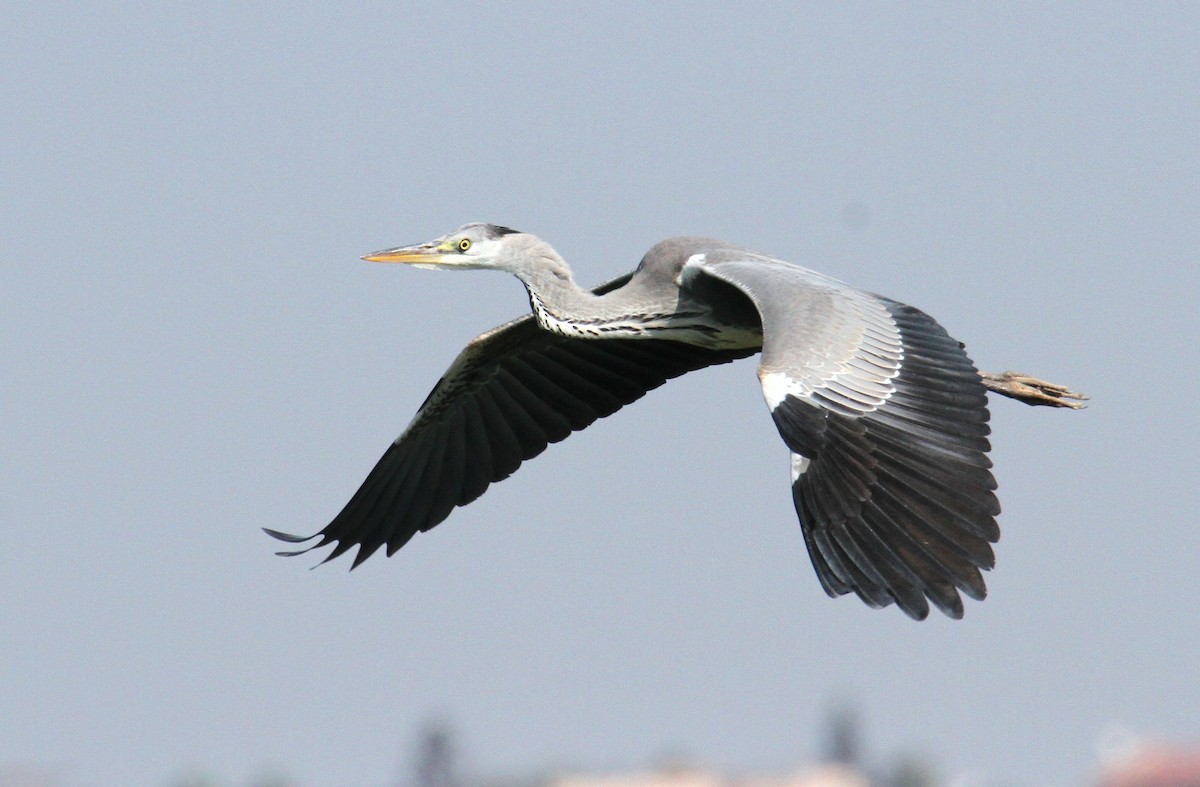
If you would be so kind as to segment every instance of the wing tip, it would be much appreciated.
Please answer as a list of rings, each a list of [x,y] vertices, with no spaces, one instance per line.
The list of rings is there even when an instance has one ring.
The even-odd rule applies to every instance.
[[[270,528],[263,527],[262,530],[268,535],[278,540],[292,544],[299,544],[313,539],[322,534],[318,532],[308,536],[300,536],[275,530]],[[275,552],[276,556],[293,557],[304,554],[321,545],[321,542],[301,549],[293,550],[284,550]]]
[[[270,528],[263,527],[262,530],[267,534],[275,539],[289,543],[302,543],[310,540],[320,534],[319,533],[306,536],[300,536],[275,530]]]

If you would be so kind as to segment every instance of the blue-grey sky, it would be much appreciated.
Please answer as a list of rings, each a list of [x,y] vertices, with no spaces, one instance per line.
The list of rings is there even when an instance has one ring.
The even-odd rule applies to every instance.
[[[630,768],[669,750],[733,770],[782,770],[812,757],[830,704],[857,702],[874,756],[927,752],[948,776],[1011,785],[1080,785],[1090,777],[1097,738],[1121,729],[1165,741],[1200,739],[1196,408],[1200,227],[1200,10],[1193,4],[520,4],[10,4],[0,57],[0,493],[0,767],[35,766],[67,785],[161,784],[197,768],[233,784],[276,770],[318,786],[384,785],[396,779],[415,728],[432,715],[453,721],[472,772],[521,774],[551,766]],[[1079,414],[993,402],[993,454],[1004,514],[988,601],[969,604],[965,620],[916,622],[820,591],[790,505],[788,456],[769,419],[750,360],[680,379],[551,450],[391,559],[374,558],[350,575],[346,559],[310,572],[311,559],[279,559],[260,527],[312,532],[334,515],[469,337],[528,308],[518,282],[496,274],[436,274],[359,262],[365,251],[434,237],[472,219],[506,224],[549,239],[589,284],[628,270],[655,240],[681,233],[712,235],[793,260],[932,312],[986,369],[1020,368],[1089,391],[1094,403]]]

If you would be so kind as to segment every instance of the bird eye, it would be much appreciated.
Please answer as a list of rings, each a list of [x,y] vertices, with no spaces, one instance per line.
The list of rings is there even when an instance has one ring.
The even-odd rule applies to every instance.
[[[457,244],[458,250],[461,252],[465,252],[469,250],[472,244],[471,240],[467,238],[462,238]]]

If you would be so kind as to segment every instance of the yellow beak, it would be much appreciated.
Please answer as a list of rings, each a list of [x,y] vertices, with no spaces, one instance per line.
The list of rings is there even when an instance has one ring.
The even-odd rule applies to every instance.
[[[429,244],[417,244],[419,245],[401,247],[373,252],[362,257],[366,261],[395,263],[424,264],[437,263],[447,253],[439,247]]]

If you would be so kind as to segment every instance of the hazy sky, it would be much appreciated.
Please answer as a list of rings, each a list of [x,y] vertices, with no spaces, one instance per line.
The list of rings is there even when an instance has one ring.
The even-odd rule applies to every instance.
[[[243,5],[8,3],[0,52],[0,534],[0,769],[33,768],[66,785],[160,785],[199,769],[230,785],[278,771],[314,786],[386,785],[400,776],[415,729],[433,715],[453,722],[471,772],[515,774],[556,766],[602,769],[641,766],[666,750],[732,770],[783,770],[817,755],[820,726],[831,704],[857,702],[873,760],[921,751],[968,784],[1081,785],[1092,775],[1098,738],[1200,739],[1198,453],[1200,183],[1200,5],[784,4]],[[1080,414],[993,402],[993,455],[1004,513],[988,601],[968,604],[966,619],[915,621],[821,592],[790,505],[788,463],[748,360],[677,381],[548,452],[391,559],[374,558],[350,575],[347,558],[310,572],[314,559],[281,559],[260,527],[313,532],[337,512],[467,339],[528,307],[518,282],[496,274],[435,274],[358,261],[371,249],[432,238],[473,219],[505,224],[549,239],[589,284],[630,269],[654,241],[681,232],[721,237],[796,261],[931,311],[986,369],[1018,368],[1080,387],[1095,398]]]

